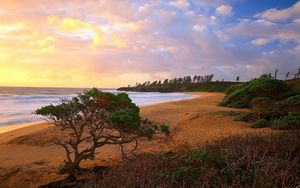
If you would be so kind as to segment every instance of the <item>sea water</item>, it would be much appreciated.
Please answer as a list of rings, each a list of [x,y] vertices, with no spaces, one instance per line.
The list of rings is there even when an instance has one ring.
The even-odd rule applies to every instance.
[[[47,88],[13,87],[0,87],[0,126],[7,125],[11,125],[21,123],[31,122],[35,122],[43,120],[43,118],[33,114],[34,110],[51,103],[56,104],[61,98],[71,98],[82,92],[88,89],[80,88]],[[195,96],[191,94],[177,93],[170,93],[148,92],[126,92],[135,104],[142,106],[171,101],[193,98]],[[116,93],[120,92],[113,89],[100,89],[100,90],[108,92]]]

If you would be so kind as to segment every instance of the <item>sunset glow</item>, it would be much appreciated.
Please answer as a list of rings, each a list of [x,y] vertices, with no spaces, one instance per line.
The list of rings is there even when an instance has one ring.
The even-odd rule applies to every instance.
[[[242,80],[278,69],[281,76],[287,72],[299,68],[300,60],[300,2],[294,1],[285,1],[276,7],[271,4],[251,9],[244,1],[172,0],[166,1],[162,0],[144,1],[125,0],[119,1],[109,0],[75,1],[31,0],[22,1],[16,0],[0,0],[0,86],[48,86],[71,87],[116,87],[151,80],[170,78],[177,76],[214,73],[217,79],[235,80],[236,75],[240,75]]]

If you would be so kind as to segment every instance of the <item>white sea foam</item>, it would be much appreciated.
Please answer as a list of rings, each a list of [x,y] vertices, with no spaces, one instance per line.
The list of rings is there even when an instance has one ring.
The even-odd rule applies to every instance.
[[[26,88],[4,87],[0,87],[0,125],[11,125],[20,123],[41,121],[41,117],[33,114],[34,110],[46,105],[57,102],[60,98],[70,98],[85,90],[83,89],[57,88]],[[127,92],[132,101],[139,106],[141,106],[159,103],[179,100],[193,98],[194,95],[179,93],[170,93],[148,92]],[[116,93],[120,91],[118,91],[111,89],[101,89],[101,90]]]

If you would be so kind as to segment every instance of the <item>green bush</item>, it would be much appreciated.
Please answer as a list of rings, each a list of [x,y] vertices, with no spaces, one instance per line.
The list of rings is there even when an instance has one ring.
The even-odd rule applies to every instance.
[[[140,127],[140,119],[139,112],[135,109],[120,109],[120,110],[113,112],[109,114],[109,117],[112,122],[117,124],[124,125],[128,128],[136,129]]]
[[[145,134],[149,140],[152,140],[155,132],[152,128],[148,128],[146,129],[145,130]]]
[[[272,100],[270,98],[266,97],[258,97],[254,98],[251,102],[251,107],[252,105],[253,109],[258,110],[267,110],[271,108],[272,106]]]
[[[226,95],[220,105],[224,106],[240,108],[251,107],[251,102],[254,98],[259,97],[267,97],[273,100],[277,101],[290,96],[294,93],[292,89],[286,82],[274,79],[263,77],[235,86],[231,86],[227,91]],[[269,103],[269,100],[264,98],[264,102]]]
[[[268,120],[261,118],[263,119],[259,119],[255,122],[251,124],[251,127],[254,128],[260,128],[267,127],[268,123]]]
[[[237,121],[247,121],[248,119],[248,114],[247,113],[244,113],[234,116],[234,120]]]
[[[169,135],[170,133],[169,126],[167,124],[164,124],[160,125],[161,130],[164,134]]]
[[[56,167],[56,173],[60,175],[65,174],[66,173],[66,169],[64,165],[60,165]]]
[[[272,126],[270,126],[274,129],[300,129],[300,112],[290,112],[288,115],[284,116],[273,121]]]
[[[300,112],[300,95],[296,95],[291,97],[290,97],[277,102],[274,106],[274,110],[281,113],[294,112]]]
[[[284,81],[270,78],[262,77],[263,78],[256,79],[252,81],[250,81],[248,86],[247,87],[250,93],[251,91],[255,96],[268,97],[272,99],[278,100],[291,96],[292,92],[292,88]]]
[[[234,91],[230,94],[226,96],[225,97],[221,103],[222,106],[227,106],[237,108],[245,108],[250,107],[250,103],[253,98],[252,94],[250,93],[245,89],[241,88]]]

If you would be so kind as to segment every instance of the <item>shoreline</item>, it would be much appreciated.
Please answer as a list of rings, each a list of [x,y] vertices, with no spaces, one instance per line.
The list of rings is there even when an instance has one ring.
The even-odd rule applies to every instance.
[[[222,115],[218,112],[244,112],[248,109],[237,109],[218,106],[219,101],[223,99],[224,93],[204,92],[191,93],[196,95],[193,99],[188,99],[177,101],[173,101],[140,107],[140,117],[149,119],[155,124],[159,125],[164,123],[169,125],[171,133],[168,138],[160,135],[150,141],[142,138],[139,143],[138,153],[150,153],[175,152],[186,147],[193,148],[216,140],[235,135],[245,135],[253,133],[262,134],[272,133],[272,130],[267,128],[257,129],[250,128],[249,123],[234,121],[231,117]],[[54,144],[55,140],[65,137],[66,133],[53,126],[42,123],[36,123],[34,124],[24,124],[14,130],[0,134],[0,187],[36,187],[57,180],[62,177],[55,172],[56,167],[65,160],[65,152],[63,148]],[[119,147],[108,145],[98,150],[95,161],[86,161],[82,163],[82,167],[92,168],[95,165],[106,165],[110,166],[118,163],[120,159]]]
[[[39,125],[44,125],[48,123],[44,121],[37,121],[35,122],[29,122],[13,124],[8,125],[4,125],[0,126],[0,135],[9,132],[24,128]],[[191,98],[182,99],[166,101],[167,102],[161,102],[150,104],[143,105],[139,106],[139,108],[150,107],[148,106],[158,105],[166,103],[174,102],[178,101],[182,101],[195,99],[199,97],[200,97],[201,93],[200,95],[201,92],[175,92],[183,94],[181,93],[192,95]]]

